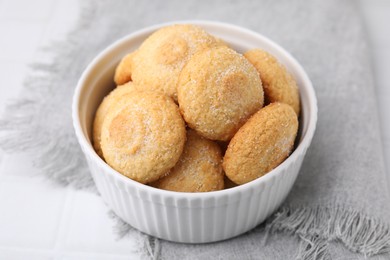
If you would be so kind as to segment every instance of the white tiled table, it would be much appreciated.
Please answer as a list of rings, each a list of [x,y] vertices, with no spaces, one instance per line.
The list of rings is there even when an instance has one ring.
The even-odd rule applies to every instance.
[[[133,245],[131,240],[127,239],[118,240],[113,232],[113,222],[107,215],[108,209],[98,196],[89,192],[79,191],[58,186],[49,181],[34,168],[26,155],[0,153],[0,259],[59,259],[63,260],[90,259],[137,259],[132,251]],[[42,56],[38,50],[39,46],[44,46],[50,41],[63,39],[65,34],[72,28],[79,13],[79,2],[75,0],[0,0],[0,76],[0,112],[3,112],[6,101],[18,96],[24,76],[28,70],[28,64]]]
[[[73,259],[137,259],[132,251],[133,241],[126,239],[118,240],[112,231],[113,222],[107,215],[108,210],[99,197],[91,193],[58,186],[47,180],[34,168],[26,155],[0,153],[0,259]],[[79,12],[78,0],[0,0],[0,113],[2,112],[6,101],[17,97],[22,85],[22,81],[28,69],[27,64],[39,57],[38,47],[43,46],[50,41],[63,39],[66,32],[72,28]],[[361,0],[360,5],[368,30],[372,48],[374,71],[376,81],[387,167],[390,167],[390,118],[387,114],[390,110],[390,71],[390,33],[388,29],[390,22],[390,0]]]

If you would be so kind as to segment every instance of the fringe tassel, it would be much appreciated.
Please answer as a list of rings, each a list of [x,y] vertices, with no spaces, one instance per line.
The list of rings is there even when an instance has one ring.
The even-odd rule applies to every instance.
[[[82,15],[77,23],[76,30],[68,34],[66,40],[61,42],[53,42],[48,46],[41,49],[42,56],[51,56],[44,60],[31,64],[28,77],[24,80],[20,98],[7,105],[0,121],[0,148],[8,153],[22,152],[31,155],[34,166],[41,170],[49,179],[64,185],[69,185],[79,189],[86,189],[97,193],[96,187],[88,170],[86,162],[76,139],[72,125],[71,110],[72,99],[77,80],[85,64],[75,64],[73,59],[65,58],[90,53],[81,51],[82,46],[80,42],[84,37],[95,14],[95,6],[90,0],[84,3],[81,11]],[[134,229],[111,212],[109,215],[115,223],[114,230],[119,239],[131,235],[134,241],[140,241],[134,249],[144,259],[158,259],[160,247],[159,240],[148,236]],[[86,63],[93,57],[84,57]]]
[[[336,241],[340,242],[346,246],[350,251],[362,254],[367,257],[390,252],[390,226],[376,219],[369,217],[358,211],[340,206],[317,207],[284,207],[280,209],[268,223],[266,228],[268,232],[272,233],[279,232],[285,232],[297,236],[301,239],[301,243],[297,259],[321,259],[325,260],[330,259],[330,254],[328,248],[329,242]]]
[[[80,48],[78,43],[88,26],[90,16],[95,12],[93,3],[83,5],[83,15],[78,22],[77,29],[69,34],[64,42],[53,42],[47,47],[40,49],[41,56],[50,56],[50,59],[44,59],[31,65],[27,78],[24,80],[20,98],[7,105],[0,121],[0,148],[8,153],[19,152],[27,152],[31,157],[34,165],[41,170],[52,180],[64,185],[69,185],[79,188],[92,190],[96,192],[92,179],[87,169],[86,163],[73,131],[71,113],[71,108],[73,93],[81,70],[84,65],[80,64],[74,68],[74,60],[65,57],[72,57],[76,51]],[[66,70],[67,75],[63,75]]]
[[[109,217],[113,219],[115,224],[114,229],[117,236],[117,240],[122,239],[128,236],[133,238],[132,241],[136,241],[137,245],[134,249],[134,253],[137,253],[143,259],[158,260],[160,255],[160,243],[159,239],[145,234],[135,229],[131,226],[118,217],[112,210],[108,212]]]
[[[324,240],[319,237],[315,237],[311,239],[308,239],[304,237],[300,236],[301,241],[300,245],[296,259],[299,260],[313,259],[324,260],[331,260],[331,256],[330,256],[328,251],[327,250],[327,241]]]

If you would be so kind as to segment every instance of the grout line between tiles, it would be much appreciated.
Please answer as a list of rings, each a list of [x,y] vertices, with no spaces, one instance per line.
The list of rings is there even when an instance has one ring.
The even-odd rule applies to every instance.
[[[50,257],[50,259],[63,259],[63,257],[67,256],[88,257],[113,257],[120,258],[129,259],[129,255],[122,254],[104,253],[95,253],[79,251],[70,251],[60,255],[57,255],[53,254],[53,250],[47,249],[32,248],[20,247],[4,246],[0,246],[0,251],[12,250],[13,251],[21,251],[25,253],[38,254],[39,254],[46,257]]]
[[[60,219],[59,226],[57,231],[57,235],[55,245],[53,249],[53,253],[56,257],[58,256],[62,256],[65,251],[64,250],[64,245],[66,245],[66,242],[67,232],[69,229],[69,217],[71,214],[73,207],[73,203],[74,191],[69,187],[67,187],[65,202],[63,207],[62,212]]]

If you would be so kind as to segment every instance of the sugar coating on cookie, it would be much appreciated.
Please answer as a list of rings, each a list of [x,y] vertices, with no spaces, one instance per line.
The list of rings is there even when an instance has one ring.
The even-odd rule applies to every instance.
[[[132,80],[137,83],[144,86],[148,90],[159,91],[177,100],[177,91],[176,87],[179,74],[185,64],[193,54],[216,45],[220,45],[224,43],[216,39],[201,28],[197,26],[185,24],[178,24],[169,26],[162,28],[155,32],[144,41],[134,56],[134,62],[135,66],[132,69]]]
[[[133,56],[134,57],[135,52],[132,52],[123,57],[117,66],[115,70],[114,78],[114,82],[119,86],[124,84],[132,80]]]
[[[219,146],[214,142],[199,136],[194,130],[189,130],[187,133],[187,139],[183,153],[175,167],[164,177],[153,183],[152,186],[162,189],[181,192],[204,192],[220,190],[224,188],[224,176],[222,170],[222,158]]]
[[[258,71],[263,84],[264,91],[265,103],[268,104],[274,102],[280,102],[288,104],[292,106],[297,115],[299,115],[300,109],[300,100],[298,88],[295,79],[277,59],[266,51],[259,49],[253,49],[243,54],[254,66]]]
[[[103,122],[112,104],[117,103],[120,97],[138,89],[140,89],[131,82],[126,83],[126,84],[119,86],[110,92],[103,100],[99,106],[96,112],[95,117],[93,124],[92,138],[93,140],[93,146],[98,155],[103,159],[103,154],[101,150],[101,131]]]
[[[263,93],[262,84],[258,73],[254,67],[244,56],[225,46],[221,46],[208,49],[202,52],[195,54],[189,61],[180,74],[178,85],[178,100],[180,109],[187,124],[201,135],[212,140],[226,141],[231,139],[236,132],[245,122],[249,117],[260,109],[263,105]]]
[[[181,116],[178,108],[172,99],[167,96],[157,93],[142,91],[136,91],[128,95],[124,95],[121,100],[111,106],[110,110],[103,121],[101,139],[101,146],[105,160],[110,166],[122,174],[136,181],[143,183],[148,183],[156,180],[163,175],[177,163],[183,150],[186,138],[186,133],[185,124]]]
[[[248,120],[240,129],[232,139],[225,154],[223,161],[223,168],[228,178],[238,184],[243,184],[249,182],[262,176],[273,169],[286,159],[292,151],[298,128],[298,121],[297,116],[291,106],[283,103],[273,103],[261,109]]]

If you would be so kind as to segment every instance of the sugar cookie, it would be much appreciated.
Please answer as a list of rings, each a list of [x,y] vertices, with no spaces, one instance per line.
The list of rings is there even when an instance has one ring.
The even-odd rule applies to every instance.
[[[136,64],[132,69],[132,80],[136,83],[145,86],[145,89],[162,92],[176,100],[177,100],[177,91],[176,87],[179,74],[183,67],[191,56],[195,53],[214,46],[224,44],[220,41],[218,41],[198,26],[182,24],[178,24],[162,28],[155,32],[144,41],[134,56],[134,64]]]
[[[105,97],[102,102],[99,106],[96,112],[93,127],[92,137],[93,141],[93,146],[98,155],[103,159],[103,154],[102,154],[100,142],[101,142],[101,130],[104,118],[105,118],[112,104],[118,101],[119,98],[128,93],[134,90],[137,90],[137,88],[131,81],[125,84],[116,88],[110,92],[110,94]]]
[[[273,103],[261,109],[248,120],[240,129],[232,139],[225,154],[223,161],[223,168],[228,178],[238,184],[243,184],[258,178],[262,176],[277,166],[288,157],[293,148],[295,138],[297,134],[298,126],[298,121],[297,116],[291,106],[283,103]]]
[[[189,130],[187,133],[187,141],[185,145],[183,153],[178,162],[168,175],[160,179],[152,184],[154,187],[167,190],[183,192],[204,192],[224,189],[224,175],[222,172],[222,160],[220,148],[215,142],[208,140],[200,136],[193,130]]]
[[[142,91],[134,91],[130,94],[124,95],[121,101],[112,105],[103,122],[101,138],[101,148],[106,162],[117,171],[134,180],[143,183],[155,181],[171,169],[177,162],[183,150],[186,138],[186,133],[185,124],[181,116],[178,108],[172,99],[164,95],[157,93]]]
[[[225,46],[221,46],[208,49],[202,52],[199,52],[191,58],[180,74],[178,85],[178,100],[180,109],[187,124],[201,135],[212,140],[217,140],[226,141],[231,139],[235,133],[245,122],[249,117],[260,109],[263,105],[263,91],[261,81],[257,71],[242,55]]]
[[[298,88],[295,80],[293,77],[277,59],[267,52],[263,50],[259,49],[253,49],[243,54],[254,66],[258,71],[260,75],[261,80],[263,84],[264,91],[265,103],[268,104],[274,102],[280,102],[288,104],[292,106],[297,115],[299,115],[300,107],[300,101]]]
[[[118,85],[122,85],[130,81],[131,81],[132,77],[133,59],[135,52],[132,52],[123,57],[122,59],[116,68],[114,78],[115,83]]]

